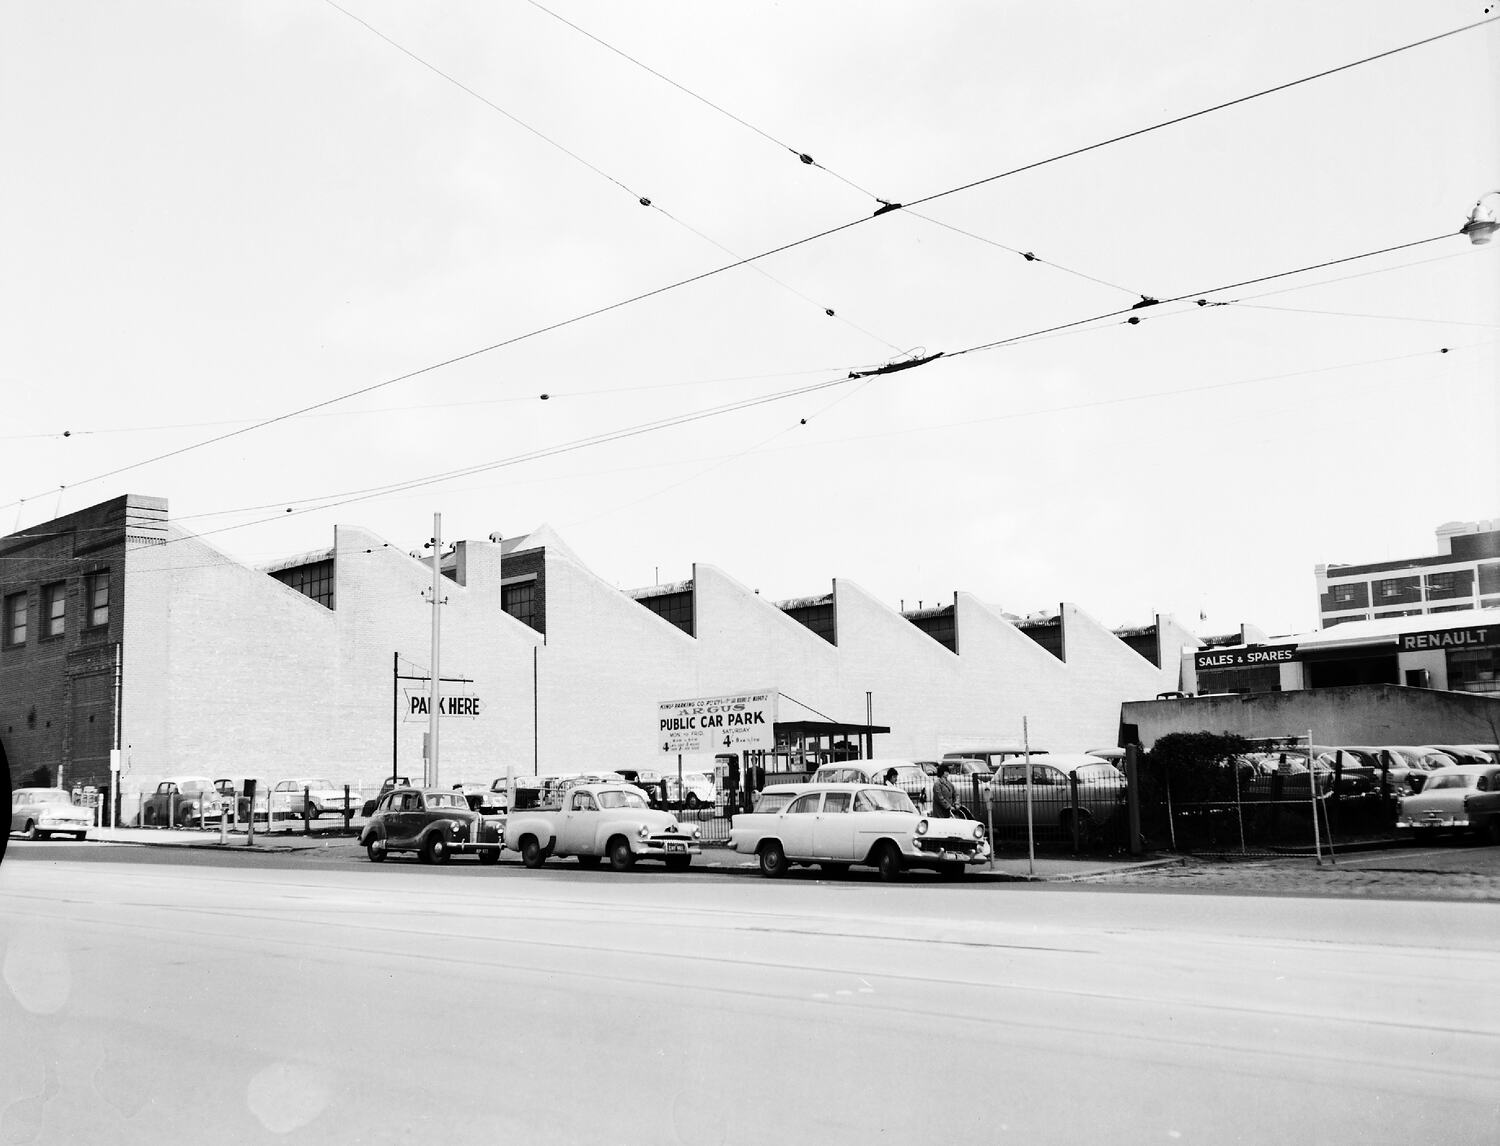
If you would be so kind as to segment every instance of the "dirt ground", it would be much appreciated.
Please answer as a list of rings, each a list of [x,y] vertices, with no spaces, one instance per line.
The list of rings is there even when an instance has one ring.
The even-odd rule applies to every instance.
[[[1139,872],[1117,874],[1086,882],[1103,882],[1122,887],[1157,888],[1164,891],[1238,894],[1460,900],[1500,903],[1500,848],[1488,847],[1354,854],[1325,858],[1321,865],[1311,859],[1227,860],[1188,858],[1181,863]]]

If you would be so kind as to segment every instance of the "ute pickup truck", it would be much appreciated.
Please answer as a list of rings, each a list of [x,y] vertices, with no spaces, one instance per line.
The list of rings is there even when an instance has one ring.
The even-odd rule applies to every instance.
[[[511,812],[505,826],[504,846],[519,852],[526,867],[539,868],[550,857],[576,857],[582,867],[595,867],[606,857],[614,871],[626,871],[639,859],[662,859],[669,869],[680,870],[689,866],[693,855],[700,853],[699,828],[679,824],[671,813],[651,809],[641,791],[630,783],[579,783],[563,791],[555,804]]]

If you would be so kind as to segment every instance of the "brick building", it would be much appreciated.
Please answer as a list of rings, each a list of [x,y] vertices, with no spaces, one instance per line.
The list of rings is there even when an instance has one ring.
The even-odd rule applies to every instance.
[[[775,604],[704,563],[684,582],[623,593],[594,574],[545,526],[523,537],[458,541],[443,559],[443,693],[478,698],[478,715],[443,719],[440,782],[487,782],[511,765],[525,773],[658,765],[655,722],[658,701],[771,688],[781,693],[781,720],[864,721],[867,709],[892,731],[874,744],[877,754],[930,754],[987,741],[1016,739],[1027,716],[1033,742],[1059,752],[1115,743],[1121,702],[1178,688],[1181,652],[1199,642],[1166,616],[1121,638],[1069,603],[1041,620],[1020,621],[960,591],[944,605],[902,613],[845,580],[834,580],[830,591]],[[426,718],[414,716],[430,660],[431,562],[358,527],[336,526],[331,548],[254,569],[173,524],[164,499],[129,494],[0,539],[0,744],[17,781],[43,769],[66,784],[107,784],[110,748],[119,743],[122,792],[140,791],[164,775],[253,776],[323,775],[338,783],[370,784],[393,771],[420,776]]]
[[[1320,564],[1315,567],[1320,623],[1324,628],[1352,622],[1500,607],[1500,520],[1446,523],[1436,529],[1437,554],[1362,564]]]

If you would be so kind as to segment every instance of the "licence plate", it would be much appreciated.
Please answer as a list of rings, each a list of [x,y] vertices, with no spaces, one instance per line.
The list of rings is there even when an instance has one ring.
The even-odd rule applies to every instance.
[[[686,844],[679,842],[668,842],[666,845],[666,852],[669,854],[686,852]]]

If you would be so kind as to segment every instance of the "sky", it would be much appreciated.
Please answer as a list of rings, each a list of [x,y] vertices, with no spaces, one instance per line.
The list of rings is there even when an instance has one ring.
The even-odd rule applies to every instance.
[[[1198,633],[1315,628],[1314,565],[1432,554],[1440,522],[1500,518],[1500,241],[1478,248],[1457,233],[1481,195],[1500,188],[1500,22],[1485,25],[1261,96],[1264,91],[1500,15],[1477,0],[1086,4],[864,0],[400,3],[395,0],[161,0],[148,4],[7,0],[0,21],[0,531],[8,533],[128,492],[167,497],[174,520],[250,565],[332,545],[335,524],[360,525],[409,550],[421,547],[440,512],[444,539],[515,536],[549,524],[597,575],[623,589],[684,580],[705,561],[773,600],[824,594],[842,577],[897,608],[948,603],[957,590],[1021,616],[1070,602],[1111,627],[1172,613]],[[942,352],[907,371],[848,376]]]

